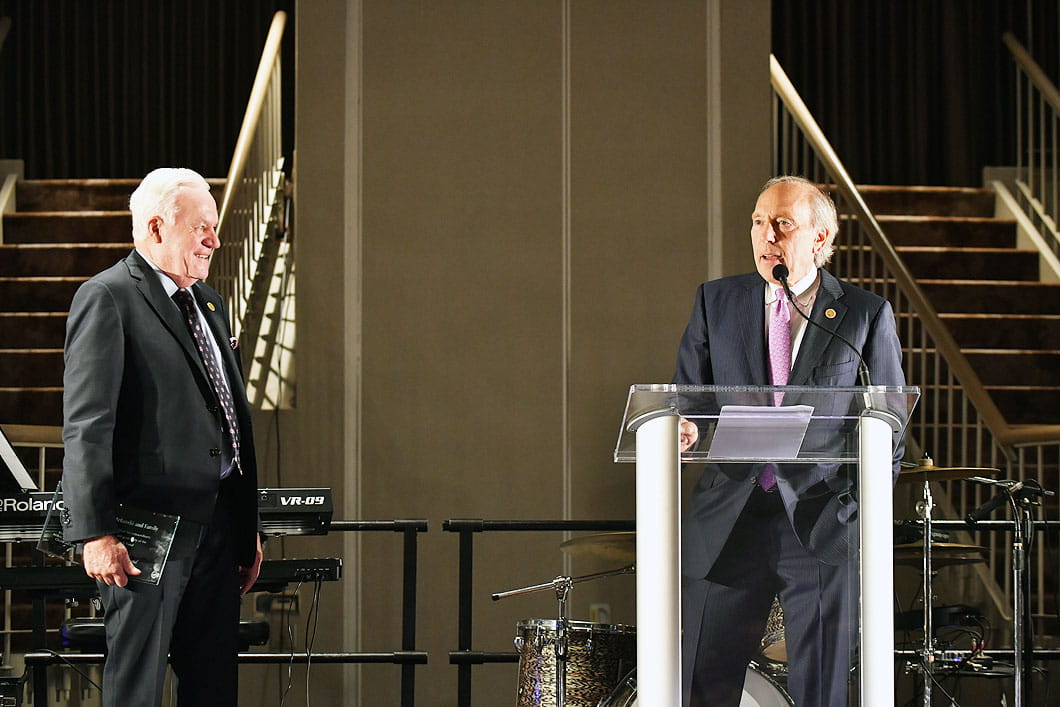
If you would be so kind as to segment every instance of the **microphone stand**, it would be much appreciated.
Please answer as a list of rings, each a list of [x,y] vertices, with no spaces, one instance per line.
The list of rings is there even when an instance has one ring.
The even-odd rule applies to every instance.
[[[1012,568],[1013,600],[1013,638],[1015,707],[1022,707],[1030,696],[1029,672],[1033,653],[1026,630],[1031,620],[1027,595],[1030,586],[1027,577],[1027,544],[1033,528],[1033,520],[1031,516],[1031,506],[1040,503],[1035,499],[1055,493],[1039,488],[1026,486],[1024,482],[998,481],[973,476],[970,480],[1002,487],[1002,492],[968,515],[966,521],[972,525],[1007,500],[1012,509],[1014,526]]]

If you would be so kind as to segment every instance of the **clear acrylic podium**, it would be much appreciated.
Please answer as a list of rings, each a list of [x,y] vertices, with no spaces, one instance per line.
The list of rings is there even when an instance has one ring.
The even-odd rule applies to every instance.
[[[680,643],[680,466],[681,462],[798,464],[819,469],[842,464],[856,465],[856,496],[873,502],[859,503],[857,517],[860,545],[849,552],[860,552],[859,683],[861,706],[892,705],[894,692],[893,655],[892,451],[905,433],[906,424],[919,396],[919,388],[878,386],[835,388],[752,386],[695,386],[658,384],[631,386],[614,457],[616,462],[636,462],[637,675],[639,703],[667,707],[681,706]],[[700,440],[688,452],[678,454],[678,429],[682,418],[696,423]]]

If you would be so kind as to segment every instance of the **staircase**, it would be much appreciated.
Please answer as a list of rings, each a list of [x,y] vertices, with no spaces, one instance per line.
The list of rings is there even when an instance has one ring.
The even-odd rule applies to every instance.
[[[138,180],[46,180],[19,182],[16,188],[16,211],[3,216],[3,242],[0,246],[0,422],[14,424],[62,425],[62,353],[66,317],[73,294],[83,281],[116,262],[131,249],[131,227],[127,201]]]
[[[1060,284],[1040,281],[1038,252],[1018,249],[1016,221],[994,218],[994,193],[989,189],[865,186],[858,188],[883,229],[952,334],[1009,425],[1060,423]]]

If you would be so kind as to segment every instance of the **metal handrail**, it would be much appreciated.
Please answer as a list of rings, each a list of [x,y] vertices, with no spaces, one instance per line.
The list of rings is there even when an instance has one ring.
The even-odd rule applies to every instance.
[[[247,343],[255,344],[265,293],[254,293],[254,286],[271,274],[272,258],[267,244],[273,242],[277,225],[282,226],[281,215],[285,185],[281,132],[281,74],[280,51],[286,20],[285,12],[276,12],[268,33],[226,179],[219,215],[218,233],[222,243],[210,280],[225,299],[229,310],[230,324],[235,335],[253,339]],[[252,296],[261,301],[251,302]]]
[[[1048,232],[1051,236],[1046,245],[1054,256],[1060,255],[1060,91],[1012,34],[1007,32],[1002,37],[1016,64],[1016,127],[1017,157],[1015,191],[1019,198],[1020,208],[1030,217],[1037,230]]]
[[[909,301],[943,357],[994,438],[1003,445],[1011,445],[1060,440],[1060,425],[1024,426],[1015,427],[1008,424],[946,326],[882,230],[835,151],[775,57],[770,55],[771,82],[776,93],[803,132],[840,192],[853,208],[859,223],[867,232],[875,252],[885,263],[898,288]]]

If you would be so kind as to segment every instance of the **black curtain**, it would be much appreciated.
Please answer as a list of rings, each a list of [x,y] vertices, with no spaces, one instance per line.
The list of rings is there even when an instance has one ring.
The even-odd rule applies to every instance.
[[[0,53],[0,158],[23,159],[27,178],[73,178],[140,177],[157,166],[188,166],[210,177],[225,177],[272,16],[279,9],[289,13],[284,43],[285,149],[290,152],[293,129],[294,0],[0,0],[0,15],[12,18],[12,29]]]
[[[1015,165],[1015,63],[1001,39],[1004,31],[1011,31],[1055,82],[1058,75],[1058,0],[773,0],[772,49],[855,180],[861,183],[981,186],[983,167]]]

